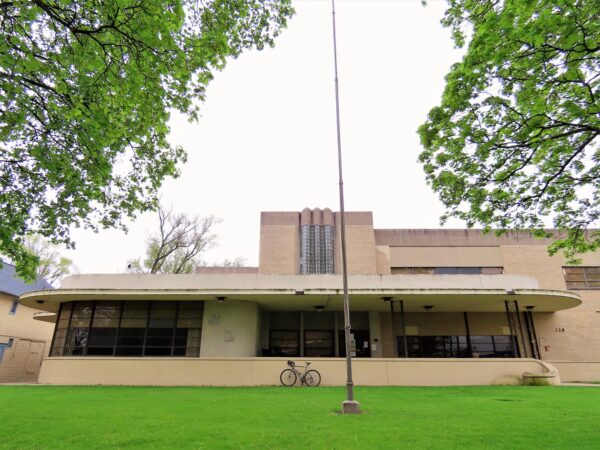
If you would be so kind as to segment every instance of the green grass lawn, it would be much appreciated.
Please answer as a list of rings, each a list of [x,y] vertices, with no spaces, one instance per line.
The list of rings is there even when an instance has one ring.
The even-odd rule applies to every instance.
[[[356,388],[356,396],[363,408],[363,414],[356,416],[339,415],[338,411],[345,392],[343,388],[285,388],[281,387],[237,388],[7,386],[0,386],[0,448],[189,448],[326,449],[399,448],[450,449],[480,448],[532,449],[537,448],[600,449],[600,387],[446,387],[434,388],[386,387]]]

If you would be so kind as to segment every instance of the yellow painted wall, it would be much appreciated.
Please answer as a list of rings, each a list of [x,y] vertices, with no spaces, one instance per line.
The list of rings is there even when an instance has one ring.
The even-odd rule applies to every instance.
[[[213,386],[235,386],[280,385],[279,375],[286,366],[287,358],[237,358],[233,359],[213,358],[119,358],[90,357],[86,358],[51,358],[44,360],[39,382],[43,384],[170,385]],[[539,361],[528,359],[487,359],[388,359],[373,358],[353,360],[354,381],[357,385],[368,386],[402,385],[421,386],[512,384],[520,384],[523,372],[547,372],[551,369]],[[310,359],[311,367],[319,371],[324,386],[343,386],[346,379],[345,358]],[[306,360],[298,358],[297,362],[300,366]]]
[[[22,305],[18,305],[15,315],[9,314],[14,298],[5,294],[0,293],[0,343],[8,343],[9,339],[13,339],[13,347],[5,348],[4,355],[0,364],[0,382],[36,381],[42,357],[48,355],[54,327],[53,324],[38,321],[33,319],[33,315],[37,310]]]

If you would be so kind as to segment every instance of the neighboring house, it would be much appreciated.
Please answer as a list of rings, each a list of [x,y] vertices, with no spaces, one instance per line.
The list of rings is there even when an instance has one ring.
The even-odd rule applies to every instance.
[[[297,212],[265,212],[261,214],[259,267],[249,268],[201,268],[193,275],[77,275],[66,278],[58,290],[27,293],[20,298],[23,304],[59,314],[50,357],[44,360],[39,382],[90,384],[275,384],[287,358],[311,359],[322,372],[324,384],[343,384],[345,371],[340,240],[340,214],[325,208]],[[600,252],[582,255],[583,266],[568,266],[561,255],[550,257],[546,250],[550,241],[536,239],[524,232],[509,232],[499,237],[476,230],[375,229],[371,212],[348,212],[346,220],[352,335],[351,350],[357,384],[477,384],[518,382],[524,372],[535,372],[559,380],[553,367],[558,368],[563,380],[600,380]]]
[[[54,325],[34,319],[34,314],[41,311],[19,304],[19,296],[27,292],[52,289],[51,285],[43,280],[37,280],[30,284],[26,283],[16,275],[14,266],[3,262],[0,271],[0,382],[33,382],[37,381],[43,355],[48,356]]]

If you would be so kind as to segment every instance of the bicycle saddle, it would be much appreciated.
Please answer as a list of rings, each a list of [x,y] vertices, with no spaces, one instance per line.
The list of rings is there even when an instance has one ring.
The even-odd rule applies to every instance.
[[[295,364],[294,361],[289,360],[287,363],[288,366],[292,366],[292,368]]]

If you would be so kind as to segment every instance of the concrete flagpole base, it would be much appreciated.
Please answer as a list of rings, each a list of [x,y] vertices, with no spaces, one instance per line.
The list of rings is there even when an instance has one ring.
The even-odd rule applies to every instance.
[[[360,402],[347,400],[342,403],[342,413],[345,414],[360,414],[361,412],[359,403]]]

